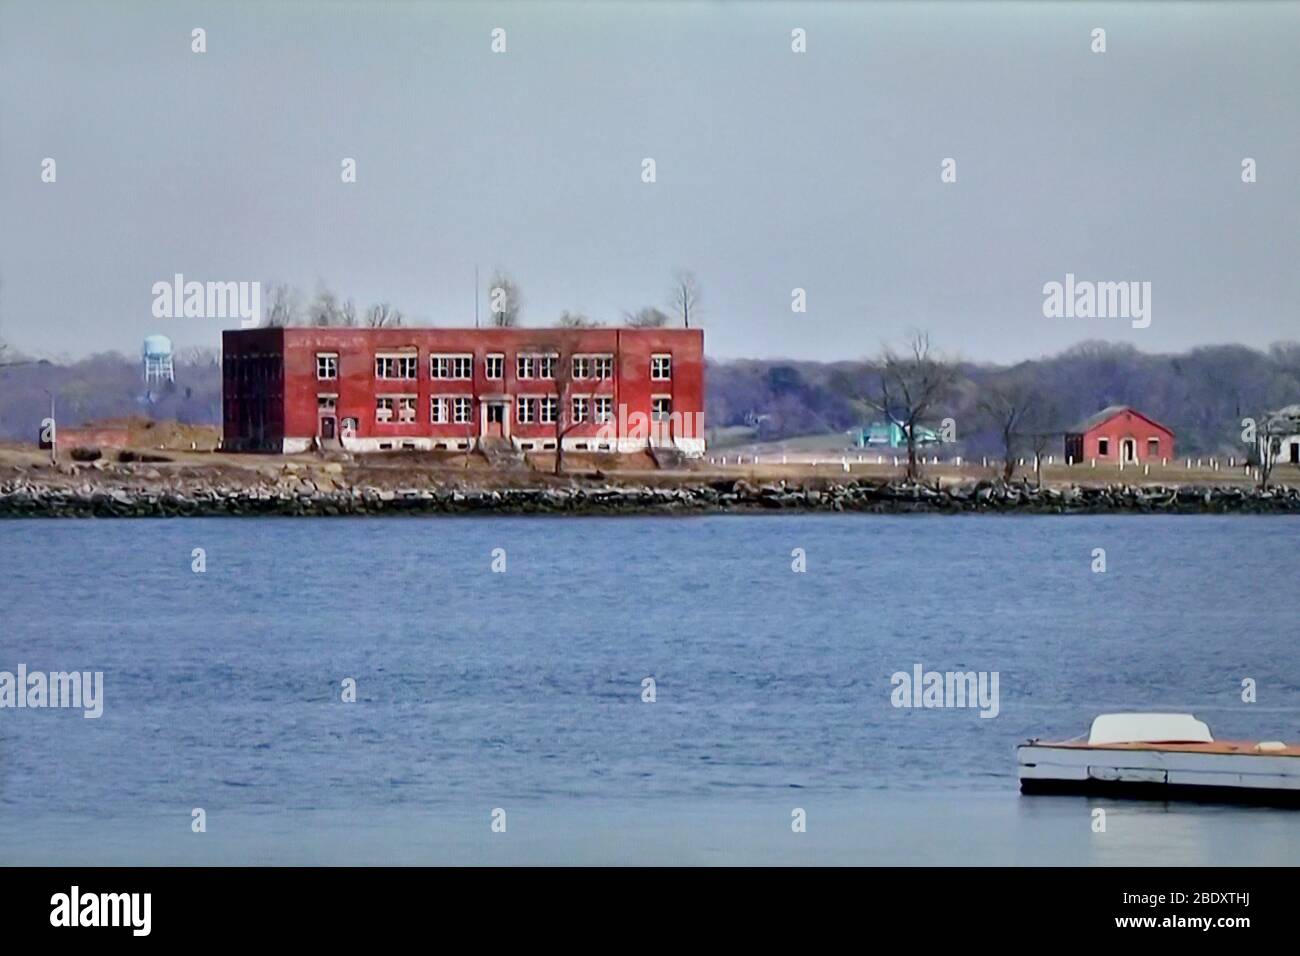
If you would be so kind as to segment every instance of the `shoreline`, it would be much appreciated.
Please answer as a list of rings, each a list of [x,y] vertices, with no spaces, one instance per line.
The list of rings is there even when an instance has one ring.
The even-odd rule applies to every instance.
[[[507,485],[441,483],[392,487],[369,483],[350,484],[301,478],[245,484],[190,478],[161,482],[159,472],[149,471],[145,481],[84,481],[72,483],[34,481],[29,478],[0,481],[0,518],[293,517],[332,517],[386,515],[689,515],[795,513],[938,514],[1043,514],[1066,515],[1138,514],[1300,514],[1300,489],[1287,486],[1265,490],[1219,485],[1134,485],[1039,487],[982,480],[930,485],[892,480],[867,480],[752,483],[744,479],[684,480],[669,486],[587,477],[556,484],[528,481]]]

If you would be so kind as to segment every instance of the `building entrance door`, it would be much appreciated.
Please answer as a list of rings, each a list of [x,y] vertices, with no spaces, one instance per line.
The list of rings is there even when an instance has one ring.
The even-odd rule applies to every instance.
[[[331,416],[327,416],[320,419],[320,437],[324,440],[334,440],[336,432],[336,419]]]
[[[505,404],[500,402],[491,402],[486,405],[486,418],[485,437],[496,438],[502,438],[505,434]]]
[[[1136,440],[1129,438],[1121,440],[1121,453],[1123,460],[1127,463],[1131,463],[1136,462]]]

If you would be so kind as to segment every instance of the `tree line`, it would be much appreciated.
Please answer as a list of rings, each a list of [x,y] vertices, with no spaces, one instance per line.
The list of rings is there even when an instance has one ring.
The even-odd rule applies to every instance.
[[[727,427],[742,426],[757,440],[772,441],[813,434],[847,433],[879,421],[895,422],[906,436],[951,421],[960,455],[1010,458],[1060,449],[1060,436],[1073,424],[1109,405],[1128,404],[1173,429],[1179,456],[1243,455],[1247,420],[1266,434],[1286,432],[1298,423],[1271,420],[1268,413],[1300,403],[1300,342],[1277,343],[1264,351],[1238,345],[1206,346],[1175,354],[1143,353],[1129,345],[1089,340],[1055,355],[1008,365],[970,363],[942,354],[926,335],[916,335],[899,348],[884,348],[873,357],[855,361],[823,362],[746,360],[709,361],[706,371],[706,419],[713,440]],[[0,343],[0,439],[30,440],[55,396],[61,421],[70,424],[139,414],[191,424],[221,423],[221,373],[218,349],[192,347],[176,353],[176,384],[145,391],[139,358],[106,352],[72,362],[35,361]],[[907,457],[917,471],[916,440]],[[572,317],[569,327],[585,327]]]
[[[311,298],[305,297],[300,289],[286,283],[265,283],[266,293],[261,324],[271,327],[306,327],[391,328],[405,326],[407,318],[402,310],[385,301],[360,310],[352,297],[344,298],[321,282]],[[703,287],[693,271],[680,269],[673,272],[671,285],[663,303],[668,311],[651,305],[622,310],[620,325],[639,328],[660,328],[679,323],[688,329],[699,320],[703,297]],[[508,271],[497,268],[490,276],[482,292],[486,294],[488,308],[484,324],[490,327],[514,328],[523,325],[525,300],[519,282]],[[566,328],[591,328],[605,326],[605,322],[593,319],[581,311],[565,309],[550,324]]]

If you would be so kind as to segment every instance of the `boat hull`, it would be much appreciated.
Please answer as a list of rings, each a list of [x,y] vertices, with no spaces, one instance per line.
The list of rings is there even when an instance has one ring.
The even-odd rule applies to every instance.
[[[1178,749],[1029,744],[1017,748],[1019,782],[1022,792],[1029,794],[1089,794],[1141,799],[1252,803],[1300,807],[1300,756],[1236,752],[1220,753]]]

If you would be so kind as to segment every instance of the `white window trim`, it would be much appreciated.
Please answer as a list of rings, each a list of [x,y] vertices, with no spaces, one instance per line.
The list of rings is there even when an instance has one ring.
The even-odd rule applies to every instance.
[[[473,405],[472,396],[468,395],[457,395],[452,398],[451,405],[451,424],[460,425],[469,425],[473,423]],[[465,419],[458,419],[457,417],[462,400],[465,404]]]
[[[516,395],[514,398],[514,414],[516,423],[523,425],[531,425],[538,424],[539,411],[539,407],[537,403],[539,396],[531,395]],[[531,417],[526,421],[520,413],[520,403],[525,403],[530,410]]]
[[[316,379],[319,381],[337,381],[339,372],[339,353],[335,352],[321,352],[315,353],[316,365]],[[321,376],[321,359],[333,359],[333,375]]]
[[[484,374],[486,379],[496,381],[504,379],[505,375],[505,363],[506,357],[505,353],[487,353],[484,358]],[[500,359],[500,373],[494,376],[488,373],[488,362],[493,359]]]
[[[561,408],[558,395],[552,394],[544,394],[539,397],[537,424],[553,425],[558,423],[560,419],[560,412]],[[547,419],[543,417],[543,409],[551,407],[550,402],[554,402],[555,413],[554,417]]]
[[[672,381],[672,357],[671,353],[651,353],[650,374],[651,381]],[[656,359],[666,359],[668,367],[668,375],[660,375],[656,373]]]
[[[473,377],[474,353],[430,353],[428,365],[430,381],[471,381]],[[438,362],[446,360],[448,373],[446,376],[437,374],[436,367]],[[467,368],[467,374],[459,375],[455,373],[455,366],[458,360],[464,363]]]
[[[558,366],[561,356],[559,352],[543,351],[521,351],[516,353],[516,378],[522,380],[545,381],[554,381],[557,369],[553,366]],[[532,360],[532,375],[519,375],[519,364],[520,360]],[[541,373],[542,369],[541,364],[544,359],[551,359],[553,367],[551,375],[544,377]]]
[[[374,362],[372,366],[376,380],[383,381],[417,381],[419,372],[418,350],[411,349],[403,350],[377,350],[374,355]],[[413,362],[412,367],[413,374],[389,376],[381,375],[379,367],[381,360],[393,361],[400,371],[402,365]]]

